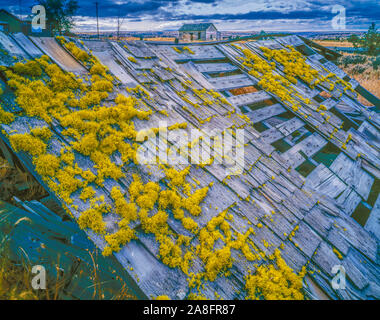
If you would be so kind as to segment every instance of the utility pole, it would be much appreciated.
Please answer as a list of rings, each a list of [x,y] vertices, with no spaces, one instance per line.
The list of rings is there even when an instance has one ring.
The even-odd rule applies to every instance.
[[[97,26],[97,31],[98,39],[100,38],[99,29],[99,22],[98,7],[98,2],[95,2],[96,6],[96,10]]]
[[[123,17],[122,19],[120,16],[120,12],[117,17],[117,39],[118,41],[120,37],[120,33],[121,27],[123,23],[125,18]]]
[[[119,40],[120,28],[120,17],[118,14],[117,19],[117,40]]]

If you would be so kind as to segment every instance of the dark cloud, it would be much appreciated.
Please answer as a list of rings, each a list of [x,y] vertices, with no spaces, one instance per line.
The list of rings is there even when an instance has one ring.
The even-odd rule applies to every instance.
[[[188,3],[205,3],[207,4],[219,2],[221,1],[215,0],[189,0]]]
[[[346,13],[347,17],[360,18],[371,19],[379,21],[380,19],[380,5],[379,1],[374,3],[363,3],[360,7],[359,5],[355,6],[349,6],[347,9]]]
[[[123,16],[133,18],[137,18],[141,15],[145,15],[148,14],[152,15],[156,14],[163,8],[172,7],[178,4],[179,0],[162,0],[140,1],[115,1],[108,0],[104,1],[99,1],[99,17],[110,17]],[[80,5],[78,12],[79,15],[90,16],[92,17],[96,15],[94,1],[80,1],[79,5]]]
[[[191,14],[185,15],[175,15],[168,12],[166,18],[174,20],[178,19],[187,20],[208,20],[206,19],[223,21],[240,20],[285,20],[283,19],[294,20],[298,19],[307,20],[330,20],[337,14],[332,12],[333,6],[338,4],[343,6],[346,10],[346,15],[348,19],[353,18],[379,21],[380,13],[380,5],[375,1],[358,1],[358,3],[346,1],[333,1],[323,0],[321,1],[311,1],[308,8],[303,10],[289,10],[287,6],[282,1],[278,1],[278,5],[276,9],[268,9],[261,11],[253,11],[245,13],[233,14],[221,14],[215,13],[196,15]],[[275,1],[271,1],[271,8],[276,3]]]
[[[148,1],[140,0],[123,0],[119,1],[113,0],[104,0],[99,2],[99,16],[104,17],[114,17],[121,15],[133,18],[137,18],[141,15],[148,14],[155,14],[159,12],[161,8],[169,8],[174,7],[179,4],[179,0],[152,0]],[[78,0],[79,9],[78,10],[77,15],[82,16],[94,17],[96,15],[95,0]],[[19,13],[19,0],[0,0],[0,7],[10,11],[15,14]],[[39,2],[36,0],[21,0],[22,14],[30,14],[32,6]]]
[[[330,12],[322,11],[292,11],[288,12],[272,11],[252,11],[247,13],[241,14],[221,14],[199,15],[184,15],[179,18],[189,20],[189,19],[200,20],[209,19],[216,20],[267,20],[290,19],[305,19],[330,18],[334,15]]]
[[[283,20],[294,20],[327,21],[337,14],[332,13],[332,7],[335,5],[342,5],[346,10],[346,15],[348,20],[363,21],[379,21],[380,13],[380,9],[379,0],[359,0],[355,1],[345,0],[308,0],[305,4],[304,8],[300,9],[299,4],[292,6],[292,1],[278,0],[273,0],[265,2],[266,9],[259,11],[254,11],[237,14],[222,14],[218,13],[218,8],[223,8],[224,0],[110,0],[99,1],[99,14],[101,18],[112,18],[118,16],[126,17],[130,21],[135,22],[149,18],[155,21],[207,20],[219,21],[221,23],[226,21]],[[83,17],[95,17],[96,14],[94,0],[80,0],[77,15]],[[207,4],[211,4],[215,9],[209,9],[200,14],[183,14],[183,10],[177,10],[185,5],[188,8],[195,4],[198,9]],[[0,0],[0,8],[4,8],[16,14],[19,14],[19,0]],[[32,5],[36,4],[37,0],[21,0],[23,14],[30,14]],[[240,9],[244,12],[244,6]]]

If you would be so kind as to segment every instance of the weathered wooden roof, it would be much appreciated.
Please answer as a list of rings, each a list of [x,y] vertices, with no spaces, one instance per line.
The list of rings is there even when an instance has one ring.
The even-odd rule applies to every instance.
[[[260,89],[259,79],[252,75],[241,61],[243,49],[248,49],[266,61],[261,47],[286,50],[288,45],[298,48],[308,46],[299,37],[290,36],[272,40],[234,44],[188,45],[192,52],[178,52],[168,45],[159,45],[142,42],[111,42],[89,41],[77,45],[90,51],[119,78],[121,86],[134,88],[138,84],[143,85],[152,98],[144,102],[154,112],[148,121],[135,120],[136,129],[156,128],[160,121],[167,121],[169,126],[176,123],[188,122],[187,133],[193,128],[210,129],[245,128],[244,155],[246,164],[241,175],[228,176],[223,165],[214,164],[203,167],[191,165],[189,180],[196,179],[202,187],[214,182],[201,206],[203,214],[194,218],[201,228],[220,212],[230,207],[233,217],[232,228],[241,232],[252,226],[256,233],[250,235],[250,240],[265,253],[272,254],[276,248],[282,247],[282,255],[287,264],[298,272],[306,264],[309,271],[304,285],[310,297],[318,298],[317,286],[331,299],[361,299],[380,298],[379,240],[379,129],[380,123],[378,107],[370,108],[360,104],[355,91],[347,91],[341,86],[335,86],[329,99],[319,95],[327,89],[323,82],[311,89],[301,81],[292,86],[294,92],[308,98],[310,102],[295,110],[285,103],[274,93]],[[138,236],[122,248],[115,256],[147,296],[167,295],[174,299],[184,299],[189,292],[187,277],[182,271],[167,266],[157,258],[159,247],[153,236],[142,232],[137,222],[135,229]],[[224,299],[244,298],[244,277],[256,267],[233,252],[234,260],[230,275],[207,283],[201,290],[206,297],[213,298],[215,292]],[[110,191],[114,185],[126,191],[135,172],[139,172],[143,179],[163,182],[163,173],[153,167],[130,165],[121,167],[126,177],[118,180],[107,179],[103,188],[96,187],[96,192],[112,204]],[[88,72],[71,56],[63,56],[50,44],[54,39],[40,40],[32,37],[33,42],[64,70],[80,74]],[[335,65],[311,49],[305,62],[324,75],[333,72],[355,88],[359,85]],[[230,104],[195,107],[189,101],[200,102],[191,90],[181,85],[190,82],[193,89],[213,89],[226,97]],[[46,126],[43,120],[20,116],[11,125],[1,125],[6,134],[29,132],[29,127]],[[12,56],[14,52],[28,59],[36,54],[28,46],[20,47],[1,33],[0,44]],[[334,290],[331,285],[334,265],[344,265],[347,275],[347,286],[345,290]],[[68,143],[61,133],[62,129],[57,124],[49,151],[56,155]],[[168,222],[174,233],[191,236],[194,244],[198,242],[197,235],[191,235],[170,213]],[[69,208],[76,219],[89,206],[76,195],[72,195],[76,208]],[[90,159],[76,153],[79,167],[96,172]],[[229,90],[255,85],[257,92],[233,96]],[[104,238],[88,230],[89,237],[102,250],[105,246]],[[18,153],[20,159],[37,177],[29,155]],[[109,228],[115,228],[115,215],[110,214],[107,218]],[[0,53],[0,65],[10,66],[11,61]],[[277,63],[275,71],[279,75],[284,75],[283,67]],[[322,103],[326,108],[323,115],[317,109]],[[193,267],[194,273],[202,267],[196,262]],[[244,113],[253,123],[242,119]],[[3,140],[9,144],[6,135],[2,135]],[[167,112],[168,116],[158,113],[163,110]]]

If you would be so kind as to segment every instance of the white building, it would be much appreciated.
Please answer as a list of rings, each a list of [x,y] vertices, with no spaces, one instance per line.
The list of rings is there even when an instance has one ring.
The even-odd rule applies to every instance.
[[[198,24],[184,24],[179,30],[179,39],[182,41],[213,41],[220,40],[220,34],[216,28],[213,23],[202,23]]]

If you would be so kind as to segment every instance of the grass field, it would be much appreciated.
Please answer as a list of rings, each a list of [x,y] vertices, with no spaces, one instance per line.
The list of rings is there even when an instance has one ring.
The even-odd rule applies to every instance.
[[[366,55],[361,54],[357,54],[343,53],[343,56],[339,58],[336,62],[339,67],[345,71],[348,75],[356,80],[366,89],[378,97],[380,97],[380,56],[375,57],[371,57]],[[347,41],[325,40],[318,40],[314,42],[327,47],[353,47],[352,43]],[[359,99],[364,105],[371,106],[372,104],[362,97],[360,95]]]
[[[344,54],[337,62],[338,66],[344,70],[349,76],[355,79],[366,89],[378,97],[380,97],[380,68],[379,64],[380,60],[380,56],[376,57],[369,57],[365,55],[355,54]],[[371,106],[372,104],[362,97],[359,97],[359,99],[364,105]]]
[[[151,37],[149,38],[143,38],[144,41],[161,41],[174,42],[175,38],[173,37]],[[141,40],[140,37],[120,37],[120,40],[127,41],[136,41]],[[109,39],[116,40],[117,40],[117,37],[113,37]]]
[[[313,42],[315,42],[321,45],[328,47],[353,47],[353,44],[347,41],[343,41],[329,40],[317,40]]]

